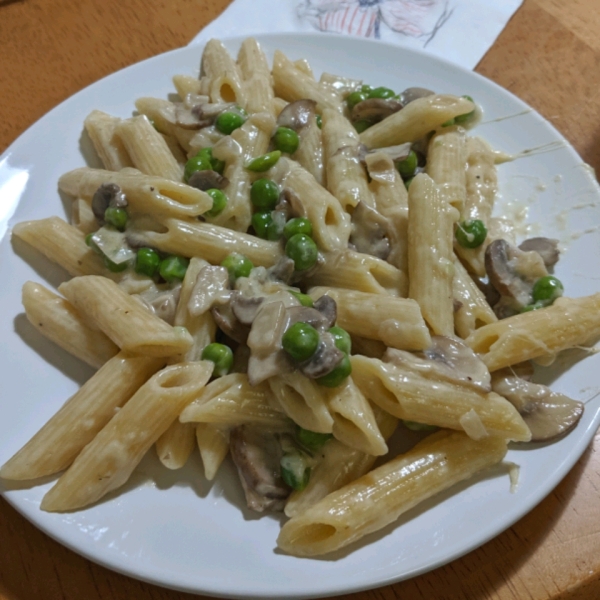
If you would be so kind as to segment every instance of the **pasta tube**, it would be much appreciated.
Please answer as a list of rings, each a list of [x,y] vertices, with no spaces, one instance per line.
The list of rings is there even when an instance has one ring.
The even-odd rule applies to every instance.
[[[517,441],[530,441],[531,432],[513,405],[495,393],[486,393],[452,382],[428,378],[411,369],[398,366],[355,354],[351,359],[353,371],[352,376],[355,382],[364,395],[371,401],[398,418],[456,430],[473,431],[469,426],[475,421],[482,433]]]
[[[297,556],[313,556],[325,554],[349,545],[368,534],[378,530],[395,521],[399,516],[428,498],[475,474],[500,462],[505,456],[507,449],[506,440],[491,437],[477,443],[461,433],[440,432],[425,439],[406,454],[401,455],[330,495],[283,525],[276,544],[284,551]]]
[[[360,134],[360,141],[370,148],[391,146],[409,142],[414,142],[441,126],[445,122],[459,115],[469,113],[475,109],[475,105],[467,99],[450,95],[432,95],[412,101],[401,110],[387,117]]]
[[[465,341],[478,354],[491,372],[505,367],[536,358],[554,354],[562,350],[585,344],[600,337],[600,292],[594,295],[578,298],[558,298],[552,306],[513,316],[481,327],[472,333]]]
[[[0,468],[0,477],[17,480],[25,480],[51,475],[67,468],[81,451],[113,417],[118,409],[123,406],[145,381],[164,365],[164,360],[156,358],[128,355],[120,353],[109,361],[83,385],[39,431],[31,440]]]
[[[83,316],[87,317],[94,323],[118,346],[125,351],[152,356],[171,356],[185,353],[191,346],[193,341],[186,329],[172,327],[145,308],[143,304],[123,291],[112,281],[103,277],[89,276],[75,278],[61,285],[59,289]]]
[[[195,363],[183,363],[165,368],[149,379],[84,449],[71,466],[43,498],[40,508],[50,512],[72,510],[86,506],[98,500],[106,494],[124,484],[150,447],[170,425],[183,409],[201,390],[211,376],[213,363],[203,361]]]
[[[118,353],[119,349],[102,331],[90,328],[88,324],[69,302],[39,284],[32,282],[25,282],[22,291],[22,300],[28,320],[40,333],[74,356],[82,360],[94,368],[99,368]]]

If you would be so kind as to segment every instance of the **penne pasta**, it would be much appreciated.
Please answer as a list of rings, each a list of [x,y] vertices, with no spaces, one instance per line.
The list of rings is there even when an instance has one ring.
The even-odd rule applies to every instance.
[[[315,556],[329,553],[351,544],[364,536],[374,532],[395,521],[399,516],[426,499],[500,462],[505,456],[507,449],[505,440],[491,437],[477,443],[461,433],[441,432],[427,438],[406,454],[401,455],[326,497],[305,511],[289,520],[282,528],[277,541],[278,546],[286,552],[298,556]]]
[[[71,466],[44,496],[40,508],[51,512],[72,510],[92,504],[108,493],[124,484],[149,448],[160,437],[182,410],[202,389],[212,373],[213,364],[203,361],[196,363],[183,363],[165,368],[149,379],[83,450]]]
[[[112,281],[102,277],[89,276],[75,278],[61,285],[59,289],[82,315],[86,316],[118,346],[124,351],[151,356],[164,357],[185,353],[192,346],[192,338],[186,329],[172,327],[149,311],[138,301],[124,292]]]

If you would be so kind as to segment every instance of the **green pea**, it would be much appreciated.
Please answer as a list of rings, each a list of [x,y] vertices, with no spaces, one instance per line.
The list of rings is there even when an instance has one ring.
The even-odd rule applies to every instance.
[[[404,183],[406,189],[409,190],[410,185],[412,182],[414,178],[415,177],[411,177],[411,178],[405,180]]]
[[[298,292],[292,291],[293,290],[288,290],[290,294],[292,294],[300,303],[303,306],[312,308],[314,303],[312,299],[309,295]]]
[[[313,452],[318,450],[328,441],[334,436],[329,433],[320,433],[308,430],[298,426],[296,430],[296,437],[298,440],[304,447]]]
[[[458,225],[455,232],[455,236],[460,246],[467,248],[477,248],[484,242],[487,236],[487,229],[483,221],[476,219],[461,222]]]
[[[223,211],[227,204],[227,197],[224,192],[215,188],[213,188],[206,191],[206,192],[213,200],[213,204],[212,208],[204,213],[211,217],[215,217]]]
[[[352,372],[352,366],[349,358],[347,354],[344,354],[344,356],[338,365],[328,374],[316,379],[316,382],[320,385],[331,388],[339,386]]]
[[[413,431],[434,431],[439,428],[436,426],[426,424],[413,421],[406,420],[402,420],[404,426]]]
[[[135,272],[152,278],[157,274],[161,260],[159,254],[154,250],[150,248],[141,248],[137,251],[135,265]]]
[[[225,267],[228,271],[231,279],[235,280],[240,277],[248,277],[254,265],[248,258],[241,254],[237,253],[233,253],[229,255],[222,261],[220,266]]]
[[[223,344],[217,343],[211,343],[204,348],[201,355],[201,360],[209,360],[215,364],[213,371],[213,377],[220,377],[226,375],[232,368],[234,356],[231,348]]]
[[[322,127],[322,116],[317,114],[316,117],[316,123],[318,128],[321,129]]]
[[[196,171],[211,170],[210,160],[207,159],[206,156],[201,156],[197,155],[187,160],[184,170],[184,180],[187,182],[189,179]]]
[[[284,454],[280,460],[280,468],[281,476],[284,482],[295,491],[301,491],[305,489],[310,479],[311,470],[307,463],[303,455],[299,453],[294,453]]]
[[[416,154],[412,149],[408,155],[405,159],[396,163],[397,170],[403,179],[408,179],[413,177],[417,168],[418,164],[418,158]]]
[[[97,245],[94,241],[93,238],[95,234],[94,233],[90,233],[86,235],[85,240],[86,245],[95,252],[99,254],[102,254],[101,250],[99,249]]]
[[[296,271],[303,271],[308,269],[315,265],[318,257],[318,249],[315,242],[308,236],[304,234],[296,234],[287,241],[285,248],[286,255],[294,261]]]
[[[340,327],[334,326],[329,329],[328,332],[333,335],[335,344],[338,349],[346,353],[346,354],[350,354],[351,350],[351,340],[350,336],[347,331]]]
[[[109,206],[105,211],[104,216],[105,222],[109,225],[120,231],[124,231],[127,223],[128,217],[127,211],[124,208],[112,207]]]
[[[252,204],[257,208],[263,210],[273,210],[279,201],[280,191],[279,186],[272,180],[265,178],[261,178],[253,182],[250,193]]]
[[[283,232],[284,236],[288,239],[292,237],[297,234],[304,234],[312,238],[313,227],[312,229],[312,224],[308,218],[302,217],[296,217],[287,221],[284,228]]]
[[[172,255],[162,260],[159,266],[159,275],[168,283],[178,280],[183,280],[189,264],[189,259],[176,255]]]
[[[211,147],[201,149],[196,156],[200,157],[206,160],[210,163],[212,170],[222,174],[225,168],[225,162],[213,156],[213,151]]]
[[[274,143],[276,148],[282,152],[293,154],[298,148],[300,140],[298,134],[293,130],[286,127],[278,127],[273,138]]]
[[[542,303],[546,305],[552,304],[557,298],[563,295],[564,287],[561,281],[553,276],[549,275],[537,279],[533,287],[532,294],[534,303]]]
[[[318,331],[312,325],[302,322],[297,322],[289,327],[282,336],[282,347],[295,361],[302,362],[309,359],[315,352],[319,344],[320,338]]]
[[[262,239],[267,239],[267,232],[269,224],[273,221],[271,214],[271,211],[265,210],[267,211],[259,211],[253,214],[251,221],[252,225],[257,236]]]
[[[388,88],[384,87],[378,87],[371,90],[368,94],[368,98],[374,98],[387,99],[395,97],[396,95],[394,91]]]
[[[447,127],[454,126],[455,124],[455,118],[452,118],[441,124],[442,127]]]
[[[114,262],[105,255],[103,258],[104,265],[112,272],[121,272],[127,269],[129,265],[128,262],[116,263]]]
[[[359,91],[367,95],[373,90],[373,87],[367,84],[363,84],[360,89]]]
[[[474,110],[455,117],[454,120],[456,124],[464,124],[472,120],[475,115],[475,108]],[[467,95],[463,95],[462,97],[474,103],[473,98]]]
[[[271,152],[264,155],[258,157],[252,160],[246,165],[246,169],[255,172],[264,172],[268,170],[274,166],[277,162],[281,156],[281,150],[276,150]]]
[[[362,120],[359,120],[354,123],[354,127],[357,132],[357,133],[361,133],[367,129],[372,126],[373,123],[371,121],[364,119],[360,119]]]
[[[222,133],[228,135],[244,124],[245,118],[237,112],[225,111],[220,113],[215,122],[216,128]]]
[[[367,99],[367,94],[360,91],[356,91],[358,92],[353,92],[346,97],[346,104],[351,112],[355,105]]]

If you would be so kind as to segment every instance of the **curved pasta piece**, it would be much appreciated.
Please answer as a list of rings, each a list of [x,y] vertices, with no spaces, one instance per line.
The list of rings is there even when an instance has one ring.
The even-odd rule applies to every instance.
[[[112,281],[103,277],[92,276],[74,278],[62,284],[59,289],[83,316],[87,317],[103,331],[117,346],[126,351],[150,356],[167,357],[185,353],[192,345],[192,338],[184,328],[174,328],[151,312],[140,302],[123,291]]]
[[[440,432],[427,438],[406,454],[401,455],[324,498],[316,504],[284,524],[277,540],[278,546],[284,551],[297,556],[315,556],[329,553],[351,544],[366,535],[378,530],[395,521],[399,516],[426,499],[472,476],[478,472],[500,462],[506,454],[507,449],[506,440],[491,437],[477,443],[461,433]]]
[[[360,134],[361,142],[371,148],[391,146],[409,142],[415,142],[448,121],[459,115],[471,112],[475,109],[475,105],[466,98],[449,95],[433,95],[413,100],[401,110],[387,117]]]
[[[342,251],[330,252],[323,254],[323,262],[317,265],[306,279],[308,285],[315,286],[324,285],[331,286],[375,294],[384,294],[394,296],[406,296],[408,291],[408,281],[405,273],[388,262],[370,255],[347,249]]]
[[[481,327],[472,333],[465,341],[478,354],[491,372],[504,367],[540,357],[544,357],[572,347],[583,345],[600,337],[600,292],[596,294],[579,298],[558,298],[552,306],[516,315]]]
[[[334,420],[330,413],[321,387],[298,371],[269,378],[268,383],[279,404],[288,417],[303,428],[320,433],[332,433]]]
[[[214,364],[208,361],[184,363],[167,367],[156,374],[145,383],[83,450],[70,467],[44,496],[40,508],[49,512],[73,510],[89,505],[125,483],[146,452],[166,430],[183,409],[201,390],[211,376]]]
[[[232,427],[243,424],[253,424],[269,428],[278,429],[286,426],[289,421],[285,414],[273,407],[272,392],[266,383],[250,386],[246,373],[230,373],[211,382],[193,402],[186,407],[180,416],[182,422],[210,423],[215,425]]]
[[[489,435],[497,436],[516,441],[529,441],[531,437],[530,430],[512,404],[497,394],[480,392],[459,384],[425,377],[410,368],[402,367],[358,355],[351,356],[353,379],[364,395],[371,401],[398,418],[461,431],[478,418]],[[471,415],[465,423],[465,415]]]
[[[337,288],[317,287],[309,290],[310,296],[316,299],[326,294],[334,299],[337,304],[337,324],[351,334],[366,338],[382,341],[386,346],[407,350],[423,350],[431,345],[431,336],[423,318],[418,304],[414,300],[386,295],[362,292]]]
[[[118,172],[114,172],[84,167],[69,172],[61,176],[59,180],[59,189],[69,195],[91,201],[94,194],[103,183],[116,183],[126,195],[128,203],[127,212],[142,215],[151,215],[159,218],[176,217],[196,217],[204,213],[212,208],[213,200],[209,195],[202,191],[185,184],[158,177],[147,175],[135,170],[128,169]]]

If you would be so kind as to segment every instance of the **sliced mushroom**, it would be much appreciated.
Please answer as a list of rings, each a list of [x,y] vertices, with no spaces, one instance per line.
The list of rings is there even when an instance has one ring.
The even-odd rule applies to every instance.
[[[389,238],[389,232],[390,224],[388,219],[384,217],[374,209],[367,206],[364,202],[360,201],[355,208],[352,217],[352,233],[349,241],[357,251],[374,256],[385,260],[389,255],[391,248]]]
[[[233,291],[231,294],[231,298],[230,302],[233,313],[240,323],[247,325],[251,325],[255,318],[259,309],[263,303],[264,299],[263,297],[249,297],[244,295],[238,291]]]
[[[253,510],[260,512],[267,510],[282,511],[291,490],[285,483],[281,477],[280,463],[283,453],[276,434],[242,425],[231,430],[230,437],[230,450],[233,461],[236,466],[245,494],[248,507]]]
[[[551,269],[558,262],[560,253],[558,249],[558,240],[542,237],[536,237],[527,239],[519,245],[519,249],[526,252],[531,251],[537,252],[542,258],[547,269]]]
[[[301,99],[286,105],[277,118],[277,125],[280,127],[286,127],[297,131],[311,122],[315,117],[316,101],[308,99]]]
[[[283,255],[275,265],[267,270],[269,278],[276,281],[280,281],[284,283],[289,284],[292,279],[295,269],[295,264],[293,260],[285,255]]]
[[[358,157],[362,164],[366,164],[367,156],[368,155],[376,153],[384,153],[390,157],[392,161],[400,161],[405,159],[409,155],[411,148],[411,142],[397,145],[384,147],[370,150],[363,144],[359,144]]]
[[[329,319],[315,308],[302,306],[294,306],[287,309],[287,318],[288,320],[286,329],[297,322],[303,322],[312,325],[315,329],[324,330],[328,328]]]
[[[335,346],[335,339],[332,334],[326,332],[321,334],[319,344],[316,351],[310,359],[299,366],[301,372],[306,376],[312,379],[316,379],[326,375],[332,371],[344,358],[344,353]]]
[[[104,183],[97,189],[92,198],[91,207],[95,217],[102,225],[104,222],[104,215],[106,210],[109,206],[117,208],[122,208],[127,207],[128,203],[125,195],[117,184],[113,183]]]
[[[229,298],[229,273],[225,267],[215,266],[208,265],[201,269],[191,292],[187,307],[191,316],[196,317],[206,312],[215,304],[225,304]]]
[[[193,105],[191,109],[191,114],[201,121],[209,120],[212,123],[220,113],[235,107],[235,103],[230,103],[222,102],[218,103],[200,102]]]
[[[533,383],[519,377],[510,369],[503,369],[493,373],[492,380],[492,387],[493,391],[504,397],[515,406],[532,432],[532,441],[547,441],[564,434],[573,429],[580,419],[584,410],[584,404],[554,391],[543,385]]]
[[[406,89],[400,94],[400,98],[403,105],[409,104],[411,102],[418,99],[433,95],[436,93],[426,88],[416,87],[411,87]]]
[[[362,120],[366,120],[372,123],[376,123],[397,112],[402,109],[403,105],[396,100],[390,99],[370,98],[357,103],[352,109],[351,120],[355,122]]]
[[[217,306],[211,307],[211,314],[216,324],[220,330],[233,340],[239,343],[246,343],[250,330],[249,326],[241,324],[236,318],[229,304]]]
[[[214,119],[208,118],[199,118],[196,107],[190,108],[181,103],[177,103],[175,106],[174,116],[175,120],[174,124],[184,129],[195,130],[211,125]]]
[[[325,294],[314,302],[313,308],[320,312],[326,320],[324,327],[329,328],[334,326],[337,319],[337,304],[334,299],[326,294]]]
[[[532,299],[532,285],[520,277],[516,272],[511,264],[511,260],[513,256],[512,248],[505,240],[499,239],[494,241],[486,248],[485,257],[485,267],[489,280],[500,296],[508,299],[514,307],[515,312],[531,303]]]
[[[229,185],[229,179],[225,177],[213,170],[202,170],[198,171],[195,171],[188,180],[188,185],[189,185],[203,191],[211,189],[223,189]]]
[[[491,388],[489,371],[485,365],[475,353],[461,340],[444,336],[432,336],[432,346],[421,353],[415,353],[389,348],[385,352],[383,360],[399,367],[409,368],[428,378],[448,381],[475,388],[480,391],[489,392]]]
[[[151,310],[154,314],[169,324],[173,325],[181,291],[181,283],[170,289],[159,290],[151,288],[135,296],[143,302],[145,306]]]

